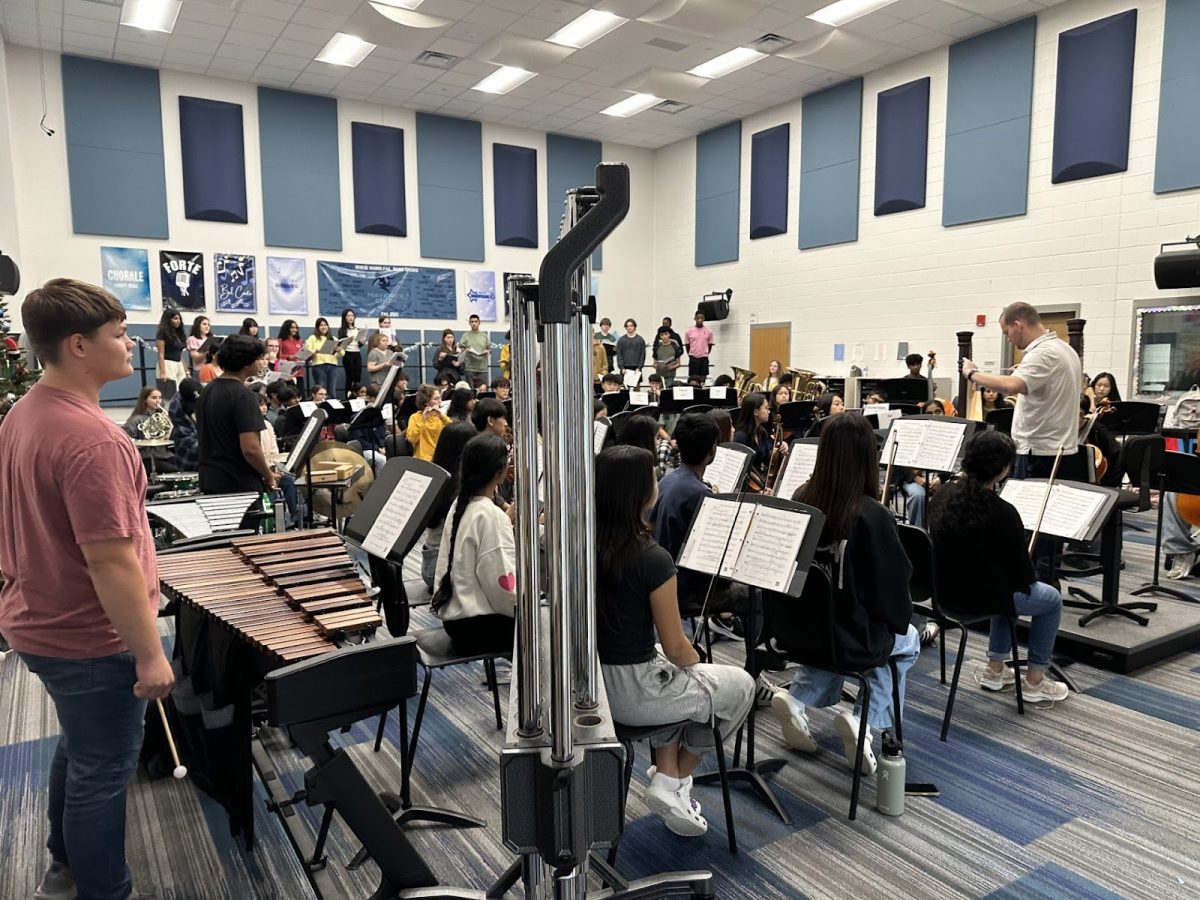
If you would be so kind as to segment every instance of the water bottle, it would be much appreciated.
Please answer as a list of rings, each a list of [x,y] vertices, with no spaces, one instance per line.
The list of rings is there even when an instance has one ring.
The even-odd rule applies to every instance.
[[[877,811],[890,816],[900,816],[904,813],[906,777],[906,762],[902,753],[902,747],[890,731],[885,731],[882,736],[882,753],[879,761],[877,775]]]

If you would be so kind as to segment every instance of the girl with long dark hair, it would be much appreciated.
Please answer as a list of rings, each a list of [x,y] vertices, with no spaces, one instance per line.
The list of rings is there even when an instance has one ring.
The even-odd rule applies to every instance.
[[[247,317],[243,321],[238,333],[242,335],[246,335],[252,337],[259,337],[259,325],[255,319],[251,317]]]
[[[708,825],[690,794],[692,775],[703,753],[713,748],[712,722],[717,724],[723,739],[740,727],[753,703],[754,681],[744,669],[731,666],[703,664],[683,631],[677,600],[676,571],[670,554],[655,542],[647,518],[658,496],[654,454],[640,447],[618,446],[603,450],[594,460],[597,540],[597,638],[599,657],[613,719],[628,726],[646,726],[685,721],[693,724],[651,736],[657,759],[646,794],[646,803],[673,833],[691,837],[704,834]]]
[[[827,419],[843,413],[845,408],[843,398],[839,395],[829,392],[825,392],[816,399],[814,408],[815,418],[812,424],[806,433],[806,437],[819,437]]]
[[[850,668],[867,670],[871,696],[862,766],[864,774],[873,774],[877,763],[871,747],[871,731],[892,728],[892,680],[889,659],[896,661],[901,708],[904,702],[906,673],[916,661],[920,649],[918,633],[910,624],[912,605],[908,589],[911,566],[901,544],[893,515],[879,502],[879,459],[875,433],[864,416],[835,416],[822,430],[813,474],[793,499],[821,510],[827,518],[820,538],[821,558],[831,561],[835,591],[835,628],[842,663]],[[795,749],[811,753],[818,749],[809,727],[807,707],[836,707],[840,701],[843,677],[831,672],[801,665],[787,692],[780,692],[772,699],[772,710],[780,722],[786,742]],[[859,704],[836,715],[834,723],[849,766],[855,764],[861,709]]]
[[[187,375],[186,356],[186,339],[183,328],[181,311],[166,309],[161,316],[155,340],[158,357],[156,376],[160,382],[170,382],[170,385],[163,384],[159,387],[167,387],[172,393]]]
[[[754,451],[754,465],[765,475],[769,464],[773,443],[771,431],[768,426],[771,413],[768,397],[762,393],[752,392],[743,397],[735,423],[734,441],[750,448]]]
[[[351,338],[344,350],[343,361],[347,386],[362,383],[362,367],[363,363],[361,351],[360,330],[356,324],[356,315],[353,309],[347,308],[342,311],[340,324],[337,334],[338,339]]]
[[[964,452],[962,474],[942,488],[930,509],[930,533],[935,546],[936,577],[941,604],[951,610],[978,613],[992,613],[987,666],[979,680],[985,690],[1000,691],[1013,685],[1014,672],[1004,664],[1012,652],[1008,620],[1019,615],[1031,615],[1023,698],[1027,701],[1066,699],[1068,688],[1046,676],[1061,615],[1062,599],[1058,589],[1037,580],[1028,552],[1022,520],[1016,508],[1003,500],[995,489],[1009,475],[1015,455],[1015,446],[1008,434],[993,431],[976,434]]]
[[[1113,403],[1122,401],[1115,377],[1110,372],[1102,372],[1093,378],[1090,385],[1092,390],[1093,397],[1096,403],[1106,399]]]
[[[503,439],[487,432],[469,439],[462,451],[458,494],[448,513],[439,551],[435,577],[436,588],[431,603],[431,611],[441,620],[456,653],[471,655],[512,649],[516,597],[515,548],[512,517],[493,503],[496,490],[507,475],[508,451]]]
[[[199,349],[211,335],[211,326],[210,321],[206,316],[200,315],[195,318],[186,342],[186,347],[190,357],[192,370],[194,370],[205,362],[205,353]]]
[[[468,422],[476,403],[474,391],[460,387],[454,389],[450,396],[449,406],[446,414],[451,421],[458,422]]]
[[[325,387],[329,397],[336,397],[336,377],[338,357],[341,351],[330,354],[318,352],[321,347],[332,338],[327,318],[319,317],[314,324],[314,331],[305,342],[305,349],[313,354],[310,361],[309,370],[313,385]]]
[[[446,427],[441,434],[434,451],[432,461],[449,473],[451,477],[446,489],[434,507],[428,522],[422,549],[422,578],[432,592],[435,587],[434,576],[446,518],[451,506],[459,491],[460,468],[463,451],[468,441],[478,433],[471,423],[458,422]]]

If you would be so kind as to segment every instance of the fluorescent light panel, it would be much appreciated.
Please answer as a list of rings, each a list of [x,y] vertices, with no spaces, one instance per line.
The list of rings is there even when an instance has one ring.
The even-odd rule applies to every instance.
[[[578,49],[583,48],[614,30],[629,20],[616,14],[593,9],[582,14],[546,39],[549,42]]]
[[[182,5],[181,0],[125,0],[122,7],[121,24],[143,30],[167,33],[171,33]]]
[[[354,67],[361,63],[378,45],[361,40],[356,36],[339,32],[334,35],[316,57],[317,61],[339,66]]]
[[[834,27],[839,27],[889,5],[896,0],[837,0],[837,1],[809,15],[809,19]]]
[[[698,77],[712,79],[721,77],[760,60],[768,55],[750,48],[739,47],[706,62],[690,70],[689,73]]]
[[[506,94],[535,76],[537,73],[513,66],[502,66],[473,86],[471,89],[492,94]]]
[[[604,115],[623,118],[635,115],[661,102],[661,98],[651,94],[641,93],[636,93],[601,111]]]

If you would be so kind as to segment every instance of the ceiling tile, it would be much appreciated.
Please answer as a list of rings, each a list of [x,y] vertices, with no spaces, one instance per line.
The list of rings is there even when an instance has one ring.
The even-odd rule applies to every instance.
[[[231,28],[224,38],[221,46],[235,46],[250,47],[265,50],[271,47],[276,39],[273,35],[254,32],[242,31]]]
[[[239,6],[239,11],[247,13],[288,22],[295,11],[296,7],[278,0],[244,0]]]

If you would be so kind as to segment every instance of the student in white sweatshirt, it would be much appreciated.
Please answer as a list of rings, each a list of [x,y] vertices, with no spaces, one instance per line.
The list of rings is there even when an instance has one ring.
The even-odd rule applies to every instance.
[[[462,452],[458,496],[447,517],[438,554],[435,582],[438,586],[431,601],[431,610],[441,621],[457,653],[472,654],[512,649],[516,595],[514,530],[511,515],[494,504],[494,493],[507,474],[508,449],[501,437],[486,432],[469,440]]]

